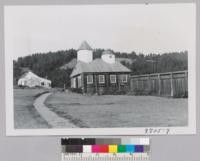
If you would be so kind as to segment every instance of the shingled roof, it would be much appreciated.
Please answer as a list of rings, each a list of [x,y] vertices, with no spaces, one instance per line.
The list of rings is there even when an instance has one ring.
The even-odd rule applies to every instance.
[[[92,49],[89,44],[85,41],[83,41],[78,49],[79,50],[92,50]]]
[[[50,80],[40,77],[31,71],[27,71],[29,72],[25,72],[20,78],[21,79],[31,79],[29,78],[33,79],[38,80],[38,79],[42,81],[51,82]]]
[[[111,63],[113,64],[107,63],[101,59],[97,59],[93,60],[93,61],[89,63],[85,63],[80,61],[78,61],[71,75],[69,76],[72,77],[82,73],[95,73],[112,72],[130,72],[132,71],[120,63],[119,62]]]

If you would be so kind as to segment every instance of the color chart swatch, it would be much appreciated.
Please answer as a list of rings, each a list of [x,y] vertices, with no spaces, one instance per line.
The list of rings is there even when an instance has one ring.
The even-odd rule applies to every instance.
[[[135,161],[139,160],[140,161],[150,161],[150,143],[149,138],[84,138],[86,139],[78,138],[70,138],[66,139],[61,139],[62,151],[62,161],[72,161],[70,160],[77,161],[75,160],[84,161],[108,161],[116,161],[120,160],[123,161],[127,161],[131,160]]]

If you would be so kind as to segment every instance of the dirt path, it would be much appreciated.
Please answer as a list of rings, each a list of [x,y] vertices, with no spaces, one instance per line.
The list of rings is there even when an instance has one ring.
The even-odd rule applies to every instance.
[[[72,124],[67,120],[58,116],[58,115],[48,109],[44,104],[44,103],[48,96],[49,96],[53,93],[47,93],[45,94],[44,94],[37,98],[34,103],[34,106],[43,119],[47,121],[48,123],[48,124],[52,126],[52,128],[66,128],[66,127],[70,128],[74,128],[77,127],[73,124]]]

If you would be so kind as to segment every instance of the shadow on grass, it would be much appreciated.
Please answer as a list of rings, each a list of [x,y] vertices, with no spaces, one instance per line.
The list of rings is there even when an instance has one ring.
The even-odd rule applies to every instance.
[[[46,104],[45,102],[45,104],[51,111],[55,112],[58,116],[68,120],[75,125],[81,128],[89,128],[89,126],[84,123],[81,119],[74,118],[74,117],[64,112],[57,110],[58,109],[51,104]]]
[[[42,95],[48,93],[49,93],[49,91],[46,91],[39,93],[33,96],[34,98],[35,99],[36,99]]]
[[[47,126],[47,128],[52,128],[52,126],[48,124],[48,122],[42,118],[35,108],[34,105],[30,105],[26,106],[28,110],[29,110],[33,117],[33,119],[34,117],[36,121],[37,120],[41,126],[42,125]]]

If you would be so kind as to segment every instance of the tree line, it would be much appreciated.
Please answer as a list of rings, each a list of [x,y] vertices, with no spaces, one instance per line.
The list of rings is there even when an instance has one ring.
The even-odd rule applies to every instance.
[[[13,61],[14,75],[14,84],[16,84],[18,80],[26,71],[30,70],[39,76],[44,78],[51,79],[53,87],[63,87],[64,83],[68,88],[70,85],[70,75],[73,69],[69,68],[65,69],[61,69],[60,67],[68,63],[73,59],[75,59],[77,54],[77,50],[69,49],[70,50],[65,50],[53,52],[43,53],[38,53],[23,57],[18,58],[17,60]],[[133,75],[147,74],[154,73],[168,72],[186,70],[188,69],[188,51],[174,52],[159,54],[151,53],[147,55],[141,53],[137,54],[134,51],[130,53],[120,52],[113,52],[117,58],[124,58],[120,59],[122,64],[126,66],[131,70]],[[94,60],[101,57],[101,53],[105,50],[103,49],[95,49],[93,53]]]

